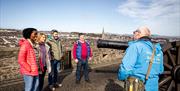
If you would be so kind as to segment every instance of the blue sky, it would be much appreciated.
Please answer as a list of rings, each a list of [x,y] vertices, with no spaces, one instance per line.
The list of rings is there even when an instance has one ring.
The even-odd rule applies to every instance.
[[[165,35],[170,36],[180,36],[180,0],[0,0],[0,28],[9,28],[22,29],[28,27],[32,27],[36,28],[40,30],[46,30],[57,29],[64,32],[82,32],[101,33],[104,26],[105,33],[106,32],[122,34],[130,34],[140,26],[144,25],[148,26],[153,34]]]

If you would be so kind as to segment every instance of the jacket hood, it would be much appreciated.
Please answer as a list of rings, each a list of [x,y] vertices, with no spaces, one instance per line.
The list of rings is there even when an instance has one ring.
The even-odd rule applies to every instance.
[[[158,51],[161,51],[162,49],[159,43],[155,43],[150,40],[150,38],[146,38],[144,39],[145,38],[139,40],[145,41],[147,42],[143,42],[152,48],[152,50],[155,44],[156,52]]]
[[[19,46],[22,46],[26,39],[22,38],[19,40]]]
[[[21,38],[19,41],[19,45],[20,47],[24,44],[28,42],[28,40],[24,38]]]

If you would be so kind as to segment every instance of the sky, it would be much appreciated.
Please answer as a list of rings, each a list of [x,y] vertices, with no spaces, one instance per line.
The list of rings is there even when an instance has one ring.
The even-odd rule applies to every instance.
[[[133,34],[131,33],[141,26],[146,26],[150,29],[152,34],[160,35],[173,36],[180,36],[180,0],[0,0],[0,28],[23,29],[29,27],[37,28],[38,30],[42,30],[49,31],[53,29],[57,29],[58,31],[65,32],[73,32],[96,33],[102,33],[103,27],[105,32],[119,34]]]

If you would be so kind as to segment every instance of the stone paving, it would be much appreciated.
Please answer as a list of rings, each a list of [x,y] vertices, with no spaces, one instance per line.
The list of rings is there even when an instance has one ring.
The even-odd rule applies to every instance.
[[[75,73],[74,71],[72,72],[67,73],[60,77],[62,82],[60,82],[64,85],[62,87],[56,88],[56,91],[123,91],[123,82],[117,80],[117,72],[119,65],[120,64],[113,64],[115,65],[106,66],[98,68],[93,69],[89,74],[91,82],[89,83],[88,83],[84,81],[84,77],[83,76],[80,82],[80,84],[76,84],[75,81]],[[45,84],[46,86],[44,89],[44,91],[49,91],[49,88],[48,90],[47,84]]]
[[[110,64],[102,64],[97,67],[93,65],[91,65],[91,67],[89,75],[91,82],[92,83],[88,83],[84,81],[84,76],[82,76],[82,78],[80,82],[80,84],[76,84],[75,81],[75,69],[73,69],[65,70],[60,73],[59,82],[62,83],[63,86],[55,89],[57,90],[54,91],[123,91],[123,82],[117,80],[117,73],[119,65],[119,63],[118,61]],[[0,86],[0,91],[23,91],[24,85],[23,80],[21,80],[16,82],[16,81],[12,83],[11,82],[7,85],[6,83],[6,86]],[[48,85],[47,76],[45,79],[44,87],[43,91],[50,91],[49,87],[48,89]]]

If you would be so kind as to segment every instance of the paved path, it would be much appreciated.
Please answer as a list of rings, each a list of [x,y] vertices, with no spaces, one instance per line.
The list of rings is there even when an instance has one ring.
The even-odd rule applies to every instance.
[[[75,69],[71,70],[64,70],[64,71],[60,73],[59,82],[60,82],[64,85],[62,87],[58,88],[56,88],[56,91],[122,91],[123,87],[123,82],[117,80],[117,71],[119,66],[119,62],[118,61],[114,61],[116,62],[107,63],[96,65],[90,65],[91,69],[92,69],[89,74],[91,82],[92,83],[88,83],[84,81],[84,77],[81,78],[80,84],[76,84],[75,81]],[[0,86],[0,91],[23,91],[24,85],[24,83],[22,79],[21,80],[17,80],[9,82],[9,84],[2,84],[5,86]],[[42,91],[50,91],[48,87],[48,83],[47,78],[46,76],[44,86],[44,90]]]
[[[123,91],[123,82],[118,81],[117,78],[117,72],[119,64],[113,64],[115,65],[106,66],[98,68],[93,69],[89,74],[91,82],[92,83],[88,83],[84,81],[84,77],[83,76],[80,82],[80,84],[76,84],[75,81],[75,72],[72,72],[70,71],[65,74],[60,76],[63,86],[55,89],[57,90],[55,91]],[[46,86],[44,90],[45,91],[49,91],[48,87]],[[47,81],[46,84],[47,86]]]

